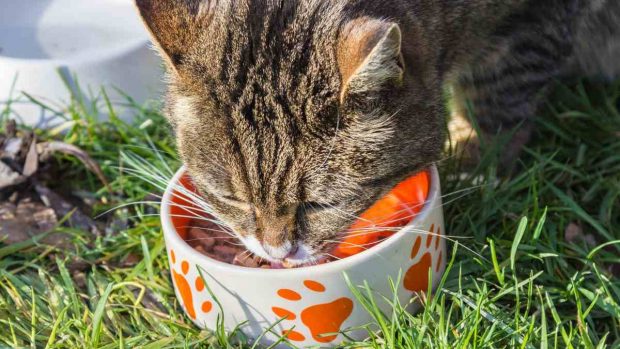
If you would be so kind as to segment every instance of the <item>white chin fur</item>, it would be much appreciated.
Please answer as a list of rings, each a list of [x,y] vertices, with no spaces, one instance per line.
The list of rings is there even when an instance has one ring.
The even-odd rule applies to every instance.
[[[292,247],[291,243],[287,241],[288,242],[285,243],[281,246],[277,247],[271,246],[268,244],[263,245],[264,250],[268,253],[267,254],[273,258],[280,260],[284,259],[288,256],[290,252]]]
[[[249,237],[240,237],[240,239],[247,249],[257,256],[268,261],[273,262],[277,262],[277,260],[269,256],[260,243],[254,235]]]
[[[282,258],[278,259],[271,256],[265,250],[257,238],[253,236],[247,237],[240,237],[241,242],[245,245],[247,249],[257,256],[267,261],[275,263],[281,263],[285,255],[289,248],[280,248],[282,251],[270,251],[274,254],[278,255],[277,252],[281,252]],[[312,248],[302,243],[300,243],[296,252],[292,257],[286,258],[287,263],[295,266],[305,264],[311,264],[317,261],[316,257],[314,256],[315,252]]]
[[[301,243],[298,248],[295,254],[291,257],[287,258],[287,262],[292,265],[296,265],[309,264],[316,262],[316,259],[314,255],[315,251],[311,248],[305,244]]]

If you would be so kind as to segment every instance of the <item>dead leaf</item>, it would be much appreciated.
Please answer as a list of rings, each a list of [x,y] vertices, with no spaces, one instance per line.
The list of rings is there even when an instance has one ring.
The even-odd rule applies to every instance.
[[[107,180],[98,164],[83,150],[75,146],[66,143],[55,141],[50,142],[45,142],[37,144],[37,150],[41,161],[45,161],[50,158],[52,154],[58,152],[77,157],[90,171],[94,173],[111,193],[111,189]]]
[[[120,264],[121,267],[133,267],[138,264],[141,260],[141,259],[138,255],[131,253],[124,258],[122,260]]]
[[[582,228],[577,224],[573,222],[571,222],[565,229],[564,237],[566,242],[571,243],[577,243],[583,240],[584,237],[583,234]]]
[[[24,142],[23,138],[17,138],[13,137],[15,138],[10,138],[6,139],[0,152],[0,157],[5,159],[9,159],[15,161],[18,157],[21,150]]]
[[[33,175],[37,172],[39,163],[39,158],[37,150],[36,137],[34,137],[30,145],[25,161],[22,173],[24,176],[29,177]]]
[[[0,161],[0,190],[9,187],[17,185],[22,183],[26,181],[26,178],[14,171],[7,165]]]

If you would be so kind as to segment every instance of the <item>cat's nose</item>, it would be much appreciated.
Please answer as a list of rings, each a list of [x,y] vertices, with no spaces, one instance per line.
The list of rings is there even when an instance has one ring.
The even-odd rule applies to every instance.
[[[268,243],[263,243],[263,248],[268,255],[272,258],[278,260],[283,260],[295,254],[298,247],[289,241],[287,241],[277,246],[274,246]]]

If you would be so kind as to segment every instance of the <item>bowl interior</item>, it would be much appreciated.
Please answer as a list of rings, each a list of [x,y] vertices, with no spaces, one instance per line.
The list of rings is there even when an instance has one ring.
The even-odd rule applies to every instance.
[[[0,56],[21,59],[64,59],[91,56],[103,51],[117,50],[130,43],[141,42],[147,40],[147,35],[132,5],[132,1],[108,0],[91,0],[85,1],[63,0],[0,0]]]
[[[174,190],[171,198],[170,215],[172,223],[178,235],[184,240],[186,239],[189,230],[189,226],[193,218],[198,214],[199,214],[197,204],[185,193],[179,188]],[[188,174],[184,174],[179,180],[179,185],[190,193],[197,193],[191,179]],[[199,213],[203,215],[205,213]]]
[[[197,193],[190,176],[185,172],[179,178],[178,183],[174,185],[170,197],[169,214],[172,225],[177,235],[186,241],[193,218],[206,216],[191,197]],[[417,198],[423,203],[411,211],[411,216],[397,225],[390,226],[394,228],[404,227],[414,221],[425,205],[424,204],[429,197],[430,193],[428,189],[431,187],[433,177],[430,170],[415,176],[418,181],[417,186],[427,186],[423,198]],[[373,244],[368,244],[371,248],[366,247],[353,254],[345,254],[341,255],[337,253],[342,247],[338,247],[334,252],[339,258],[344,259],[359,253],[372,250],[379,245]],[[381,240],[390,238],[390,236],[395,235],[396,231],[392,229],[390,234],[384,235]],[[345,239],[341,245],[348,249],[348,244],[353,240]],[[418,188],[408,188],[413,192],[420,196]],[[353,236],[358,235],[354,233]]]

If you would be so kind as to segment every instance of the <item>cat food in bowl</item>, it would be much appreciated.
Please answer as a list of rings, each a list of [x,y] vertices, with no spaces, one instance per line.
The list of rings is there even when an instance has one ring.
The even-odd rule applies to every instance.
[[[311,266],[290,266],[264,261],[252,255],[225,229],[213,223],[209,216],[199,216],[200,206],[194,204],[192,198],[197,198],[190,179],[183,168],[177,172],[163,196],[161,218],[175,292],[187,316],[199,327],[215,330],[220,320],[226,329],[231,330],[244,323],[241,329],[248,337],[258,339],[264,344],[270,345],[284,338],[293,345],[300,347],[315,346],[328,347],[337,345],[346,339],[343,332],[350,338],[362,340],[369,334],[362,330],[348,331],[371,322],[371,318],[352,293],[346,279],[353,285],[360,285],[366,282],[372,287],[376,303],[386,313],[391,309],[382,296],[393,299],[389,280],[398,281],[398,298],[402,304],[407,304],[415,293],[425,291],[437,285],[445,268],[446,250],[439,180],[436,168],[432,167],[400,184],[363,214],[332,253],[333,258]],[[280,347],[291,347],[285,341]]]

